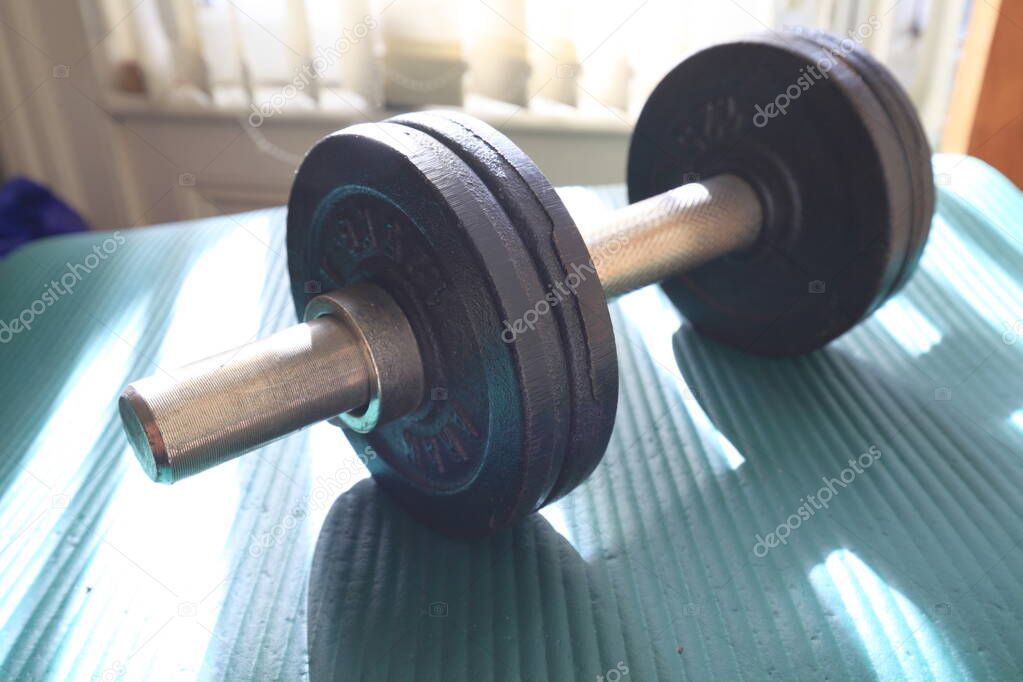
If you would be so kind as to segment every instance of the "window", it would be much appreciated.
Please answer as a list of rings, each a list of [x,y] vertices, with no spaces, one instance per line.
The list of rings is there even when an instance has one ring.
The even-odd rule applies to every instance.
[[[207,108],[244,113],[258,119],[305,111],[346,112],[356,118],[374,118],[379,111],[434,105],[463,107],[491,118],[524,114],[563,123],[602,119],[628,124],[663,73],[689,51],[745,33],[790,25],[816,25],[860,42],[895,71],[920,106],[934,135],[942,117],[928,114],[936,99],[943,114],[965,2],[910,1],[684,0],[276,0],[140,0],[91,0],[92,24],[109,39],[104,41],[110,90],[118,96],[143,99],[159,109]],[[948,79],[934,79],[935,62],[947,63]]]

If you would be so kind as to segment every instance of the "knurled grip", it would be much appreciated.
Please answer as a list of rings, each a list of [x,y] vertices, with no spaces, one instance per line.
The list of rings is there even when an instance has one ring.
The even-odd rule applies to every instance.
[[[134,450],[146,473],[155,481],[172,483],[233,458],[308,425],[333,417],[368,403],[371,387],[370,366],[361,339],[343,320],[326,316],[288,328],[264,339],[175,370],[172,377],[164,372],[131,384],[120,398],[119,409]]]
[[[609,299],[688,270],[725,254],[752,246],[759,234],[763,218],[761,205],[756,193],[746,181],[734,175],[719,175],[702,182],[690,183],[607,214],[594,221],[584,222],[578,226],[587,245],[606,295]]]

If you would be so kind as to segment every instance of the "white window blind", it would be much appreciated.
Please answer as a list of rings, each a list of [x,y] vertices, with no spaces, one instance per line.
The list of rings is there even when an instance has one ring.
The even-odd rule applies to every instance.
[[[140,0],[103,0],[86,0],[104,34],[105,62],[111,91],[165,108],[202,107],[241,111],[267,118],[302,111],[358,110],[365,113],[432,105],[457,106],[512,115],[525,111],[584,119],[586,115],[630,121],[662,74],[686,54],[700,47],[751,32],[791,25],[814,25],[854,39],[892,67],[919,105],[929,128],[939,127],[949,91],[966,0],[937,3],[926,0],[724,0],[319,0]]]

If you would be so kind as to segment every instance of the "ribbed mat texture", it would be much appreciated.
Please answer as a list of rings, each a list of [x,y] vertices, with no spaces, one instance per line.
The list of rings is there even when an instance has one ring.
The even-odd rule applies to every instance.
[[[287,285],[281,209],[129,232],[86,234],[34,243],[0,263],[0,425],[0,678],[20,680],[320,679],[472,681],[507,680],[912,680],[1023,680],[1023,195],[998,173],[973,158],[936,157],[939,210],[921,268],[906,289],[861,326],[821,352],[789,360],[754,359],[696,335],[655,286],[629,295],[613,305],[623,391],[611,447],[596,473],[574,493],[503,535],[468,545],[421,528],[378,490],[336,428],[321,424],[193,479],[166,488],[149,482],[131,455],[116,416],[116,397],[127,382],[241,344],[295,321]],[[562,194],[577,213],[624,202],[624,191],[569,189]]]

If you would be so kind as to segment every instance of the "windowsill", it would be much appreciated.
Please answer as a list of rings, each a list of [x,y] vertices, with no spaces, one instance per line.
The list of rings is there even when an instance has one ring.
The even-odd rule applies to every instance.
[[[352,124],[379,121],[399,113],[393,110],[361,108],[355,105],[322,110],[300,101],[289,102],[289,109],[267,115],[254,124],[248,120],[254,110],[240,106],[204,106],[202,102],[154,103],[141,97],[108,96],[103,106],[130,133],[126,140],[136,177],[133,181],[142,186],[161,186],[169,163],[175,179],[181,173],[194,175],[189,186],[181,190],[183,206],[176,213],[150,214],[150,222],[210,214],[202,204],[211,203],[221,214],[285,203],[296,168],[311,145],[319,138]],[[502,131],[528,156],[554,185],[591,185],[623,182],[631,128],[622,114],[603,110],[589,112],[547,102],[537,102],[528,110],[490,100],[472,98],[462,110],[485,121]],[[136,136],[148,141],[147,145],[134,145]]]
[[[471,96],[460,110],[483,120],[504,132],[554,133],[561,135],[577,133],[588,135],[629,136],[633,127],[626,114],[596,105],[591,108],[576,108],[552,102],[539,101],[529,109],[481,97]],[[155,103],[142,97],[114,93],[107,95],[106,104],[111,114],[120,120],[140,120],[186,122],[204,122],[248,120],[253,114],[254,109],[238,106],[216,107],[184,103]],[[346,103],[328,108],[293,106],[264,117],[260,125],[266,124],[286,126],[313,123],[341,126],[357,123],[379,121],[405,111],[361,107]]]

